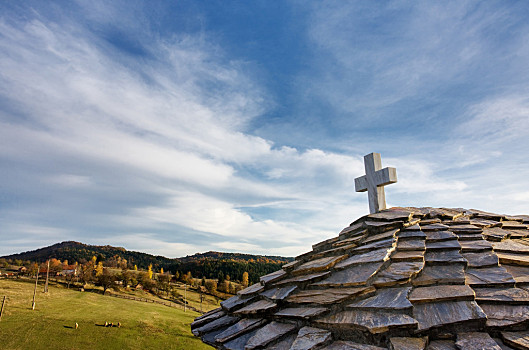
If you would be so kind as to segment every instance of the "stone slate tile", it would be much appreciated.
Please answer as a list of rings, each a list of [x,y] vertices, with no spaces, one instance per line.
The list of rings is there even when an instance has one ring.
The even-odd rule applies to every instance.
[[[514,286],[515,281],[512,276],[512,275],[508,273],[504,267],[499,266],[497,267],[475,268],[467,268],[466,273],[466,284],[474,287],[499,286],[506,286],[504,287]]]
[[[473,217],[474,218],[490,220],[495,221],[499,221],[503,219],[505,215],[503,215],[492,213],[487,212],[475,209],[469,209],[471,210],[467,210],[467,212],[471,213]]]
[[[391,257],[392,262],[417,261],[424,261],[424,256],[425,252],[423,251],[401,251],[393,254]]]
[[[529,291],[519,288],[475,288],[476,297],[476,301],[481,302],[490,302],[506,304],[525,304],[529,305]]]
[[[349,245],[356,244],[356,245],[366,236],[362,235],[356,237],[344,239],[338,241],[332,244],[332,247],[335,248],[346,246],[351,246]]]
[[[259,283],[256,283],[252,285],[238,292],[237,291],[237,295],[242,297],[246,297],[250,296],[255,295],[264,290],[264,286]]]
[[[325,305],[339,303],[345,300],[359,296],[369,294],[374,292],[375,288],[371,286],[367,287],[345,288],[340,288],[321,290],[305,290],[289,296],[286,300],[287,302],[297,304],[316,304]]]
[[[454,301],[473,301],[475,296],[474,290],[466,285],[437,285],[439,286],[425,287],[417,287],[412,290],[408,297],[409,301],[415,305],[415,304],[431,302]]]
[[[307,319],[318,316],[328,311],[328,309],[323,307],[291,307],[289,308],[285,308],[275,313],[275,316],[280,317],[294,318]]]
[[[379,262],[383,262],[388,260],[391,253],[394,251],[394,247],[387,248],[383,248],[365,252],[365,253],[354,255],[336,264],[334,268],[337,269],[342,269],[356,265]]]
[[[379,287],[385,287],[407,282],[421,271],[424,266],[424,262],[393,262],[384,270],[378,273],[376,278],[373,282],[373,285],[378,288]]]
[[[511,332],[503,331],[505,332],[501,332],[501,335],[503,340],[506,344],[514,347],[518,349],[529,349],[529,331],[523,331]]]
[[[442,222],[442,220],[438,218],[432,218],[428,219],[421,219],[420,223],[421,227],[422,227],[434,224],[438,224]]]
[[[496,254],[500,260],[501,265],[502,264],[517,265],[524,266],[529,266],[529,254],[524,255],[520,254],[497,252]]]
[[[503,341],[503,340],[497,337],[493,337],[494,341],[499,345],[502,350],[515,350],[515,349],[511,347],[506,345]]]
[[[419,230],[412,230],[402,231],[397,234],[399,241],[401,241],[409,239],[424,239],[426,238],[426,234],[419,229]]]
[[[447,231],[427,231],[426,233],[425,231],[426,237],[426,242],[438,242],[450,240],[457,240],[458,238],[453,232]]]
[[[483,311],[474,301],[460,301],[452,302],[447,302],[425,303],[414,305],[413,312],[413,316],[418,322],[418,330],[423,331],[435,327],[451,325],[457,325],[465,323],[484,323],[488,317]]]
[[[363,226],[363,222],[360,222],[345,228],[338,234],[341,239],[350,238],[357,236],[363,235],[367,233],[367,229]]]
[[[316,325],[319,325],[325,328],[328,327],[339,328],[345,330],[353,330],[368,331],[373,334],[384,333],[394,328],[404,329],[408,329],[412,330],[417,328],[417,321],[413,318],[405,314],[392,312],[357,310],[347,310],[319,318],[315,320]]]
[[[206,324],[198,328],[192,330],[193,335],[200,335],[211,332],[213,331],[221,328],[230,326],[240,320],[238,319],[240,318],[227,315],[224,316]]]
[[[433,340],[435,341],[431,341],[426,349],[427,350],[457,350],[456,345],[455,347],[455,342],[451,340]]]
[[[266,285],[266,284],[271,283],[278,281],[283,278],[286,277],[287,273],[283,270],[279,270],[274,272],[260,277],[260,282]]]
[[[369,236],[361,243],[366,244],[386,239],[391,238],[395,238],[400,230],[398,229],[395,229],[373,235]]]
[[[528,226],[520,222],[514,221],[503,221],[501,222],[502,226],[500,226],[504,229],[508,229],[508,230],[512,229],[516,230],[520,229],[521,230],[527,230],[528,228]]]
[[[364,227],[365,227],[372,233],[379,233],[394,229],[401,228],[403,227],[404,221],[393,221],[389,222],[375,221],[365,221],[364,223]]]
[[[254,330],[243,334],[223,344],[223,348],[227,350],[244,350],[245,346],[250,338],[254,336],[256,334],[257,330],[257,329]]]
[[[217,308],[201,316],[196,318],[191,324],[191,328],[194,329],[194,328],[198,328],[206,324],[226,315],[226,312],[221,308]]]
[[[216,329],[201,335],[201,340],[205,343],[212,346],[215,346],[215,337],[222,332],[228,328],[226,327],[221,327],[223,328]]]
[[[387,239],[371,243],[357,247],[351,250],[351,254],[359,254],[382,248],[389,248],[393,246],[398,241],[394,238],[389,238]]]
[[[240,296],[236,295],[224,301],[220,304],[223,309],[229,312],[231,312],[237,309],[238,308],[242,307],[253,301],[255,301],[255,298],[241,298]]]
[[[355,244],[342,245],[328,250],[320,251],[322,252],[313,253],[310,257],[311,260],[329,257],[330,255],[334,256],[346,254],[354,248],[358,246],[358,244],[354,243]]]
[[[274,311],[277,307],[277,304],[271,301],[267,300],[259,300],[245,307],[234,312],[235,315],[253,315],[257,314],[270,312]]]
[[[529,230],[525,229],[521,230],[510,229],[508,230],[510,233],[510,238],[514,239],[519,238],[525,238],[529,236]]]
[[[237,337],[238,337],[244,333],[248,332],[261,326],[267,322],[265,319],[253,319],[245,318],[236,323],[214,337],[215,342],[224,343]]]
[[[269,345],[270,346],[265,347],[265,350],[290,350],[293,343],[297,337],[297,333],[292,333],[294,334],[290,334],[283,338],[279,341],[277,343]]]
[[[460,243],[456,240],[449,240],[451,241],[433,242],[426,242],[426,249],[427,251],[440,250],[445,250],[460,249],[461,247]]]
[[[464,264],[450,264],[448,265],[426,265],[418,276],[412,280],[412,285],[417,286],[423,286],[439,284],[465,284]]]
[[[387,209],[376,213],[370,214],[366,217],[370,220],[383,221],[410,221],[413,215],[413,211],[401,210],[395,210]]]
[[[426,233],[426,232],[433,231],[442,231],[449,230],[450,228],[450,226],[439,223],[432,223],[434,224],[424,225],[421,224],[421,230]]]
[[[398,288],[386,288],[377,290],[375,295],[366,299],[360,300],[347,305],[347,309],[370,310],[381,310],[400,311],[404,311],[412,308],[412,305],[407,297],[411,287],[402,287]]]
[[[294,261],[288,263],[282,266],[282,269],[285,271],[290,271],[294,269],[295,267],[299,266],[302,262],[298,260],[294,260]]]
[[[411,239],[409,240],[399,241],[397,245],[397,251],[410,251],[425,250],[425,240],[421,239]]]
[[[368,263],[360,265],[355,265],[346,269],[337,271],[323,280],[312,284],[313,286],[330,287],[336,287],[357,286],[364,285],[373,278],[376,273],[381,269],[384,264],[383,262],[378,262],[374,263]]]
[[[461,349],[470,350],[480,350],[484,349],[491,350],[502,350],[500,346],[496,343],[488,333],[482,332],[466,332],[462,333],[458,333],[457,336],[456,346]]]
[[[471,224],[461,224],[457,225],[450,225],[450,229],[449,230],[457,234],[462,233],[480,233],[484,230],[482,228]]]
[[[329,274],[330,274],[330,271],[325,271],[327,272],[323,272],[305,275],[297,276],[290,278],[282,280],[273,284],[275,286],[279,286],[286,285],[292,283],[303,283],[312,281],[320,279]]]
[[[332,339],[332,334],[330,331],[313,327],[305,326],[298,331],[297,337],[294,341],[290,349],[291,350],[312,350],[318,348],[326,343],[330,343]]]
[[[387,348],[384,348],[376,346],[371,345],[361,344],[349,341],[336,341],[331,344],[320,349],[321,350],[387,350]]]
[[[490,228],[486,228],[484,229],[482,234],[489,240],[494,241],[500,241],[504,239],[509,238],[511,234],[511,232],[498,227],[494,227]]]
[[[529,318],[529,305],[519,305],[497,304],[493,304],[484,303],[479,304],[487,316],[487,321],[486,325],[489,327],[502,327],[511,326],[523,323],[527,323]]]
[[[485,252],[467,253],[462,253],[463,257],[467,260],[468,264],[467,266],[471,268],[480,267],[485,267],[498,266],[499,260],[497,256],[494,252],[486,251]]]
[[[442,263],[444,264],[449,263],[459,263],[466,264],[467,260],[462,256],[459,250],[444,250],[440,251],[427,251],[424,257],[425,262],[429,264]]]
[[[500,227],[501,225],[501,223],[497,221],[482,219],[471,219],[469,223],[473,225],[481,228]]]
[[[332,246],[335,243],[341,239],[338,237],[334,237],[329,239],[328,239],[313,245],[312,246],[313,251],[320,251],[325,249],[329,249],[328,247]]]
[[[391,350],[424,350],[426,347],[428,339],[427,337],[421,337],[417,338],[411,337],[391,337],[390,340]]]
[[[520,242],[516,240],[509,239],[499,242],[495,242],[492,244],[495,252],[521,253],[529,253],[529,246]]]
[[[294,291],[297,287],[298,286],[288,286],[284,287],[281,287],[270,289],[259,294],[263,297],[271,301],[282,300],[284,299]]]
[[[515,280],[517,284],[524,284],[529,283],[529,267],[527,266],[519,266],[507,265],[505,264],[501,266],[503,266],[509,274],[511,274]]]
[[[483,234],[479,233],[457,233],[458,240],[461,242],[462,241],[477,241],[482,240],[486,238]]]
[[[327,270],[331,268],[338,262],[348,257],[345,255],[340,255],[338,256],[332,256],[318,259],[307,262],[301,265],[292,271],[292,274],[297,275],[318,272]]]
[[[492,250],[492,245],[489,241],[483,240],[480,240],[476,241],[460,241],[461,247],[461,252],[473,252],[488,251]]]
[[[294,331],[297,328],[294,324],[272,321],[258,330],[254,336],[250,338],[245,346],[245,350],[250,350],[266,346],[267,345],[287,334]]]
[[[420,227],[418,223],[420,220],[417,221],[417,222],[412,225],[409,226],[402,229],[401,232],[416,231],[420,231]]]

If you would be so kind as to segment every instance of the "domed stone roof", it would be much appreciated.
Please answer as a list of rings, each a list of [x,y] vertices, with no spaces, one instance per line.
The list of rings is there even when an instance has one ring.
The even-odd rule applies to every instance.
[[[477,210],[434,208],[393,208],[362,217],[340,232],[338,236],[314,245],[312,251],[299,256],[280,270],[262,277],[259,282],[241,291],[235,296],[221,303],[221,307],[197,318],[191,325],[193,333],[207,343],[219,349],[325,349],[329,350],[366,349],[529,349],[529,216],[511,216],[488,213]]]

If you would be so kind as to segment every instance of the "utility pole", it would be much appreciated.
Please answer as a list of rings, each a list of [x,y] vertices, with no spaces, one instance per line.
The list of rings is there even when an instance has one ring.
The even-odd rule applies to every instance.
[[[35,285],[33,298],[32,309],[33,311],[35,308],[35,301],[37,285],[38,281],[39,272],[40,266],[37,270],[36,281]]]
[[[3,297],[2,305],[0,311],[0,320],[1,322],[1,318],[3,313],[4,307],[6,300],[6,296]]]
[[[47,265],[47,272],[45,285],[44,292],[47,293],[48,293],[48,287],[49,273],[50,265],[50,261],[48,258]]]
[[[187,304],[187,299],[186,294],[187,288],[187,284],[185,284],[184,295],[184,312],[186,312]]]

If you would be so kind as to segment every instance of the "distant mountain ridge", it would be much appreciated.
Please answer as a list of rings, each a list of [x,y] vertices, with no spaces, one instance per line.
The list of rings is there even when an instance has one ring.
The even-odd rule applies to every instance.
[[[242,272],[246,271],[250,273],[250,280],[254,280],[261,275],[278,270],[284,264],[293,261],[292,257],[271,256],[209,251],[180,258],[169,258],[162,256],[128,250],[122,247],[90,245],[74,241],[65,241],[50,246],[15,254],[0,257],[7,259],[38,262],[42,263],[49,259],[54,258],[71,263],[77,262],[82,263],[90,260],[94,255],[98,260],[107,261],[117,256],[128,261],[129,268],[135,265],[140,269],[146,269],[151,263],[155,271],[159,271],[161,268],[172,273],[178,271],[185,273],[189,271],[196,277],[216,278],[220,271],[225,275],[229,275],[233,278],[237,279],[241,278]]]

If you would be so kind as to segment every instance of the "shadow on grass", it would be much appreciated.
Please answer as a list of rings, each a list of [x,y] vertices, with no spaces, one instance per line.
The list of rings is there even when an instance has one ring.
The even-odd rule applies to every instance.
[[[73,329],[75,328],[71,326],[63,326],[64,328]]]

